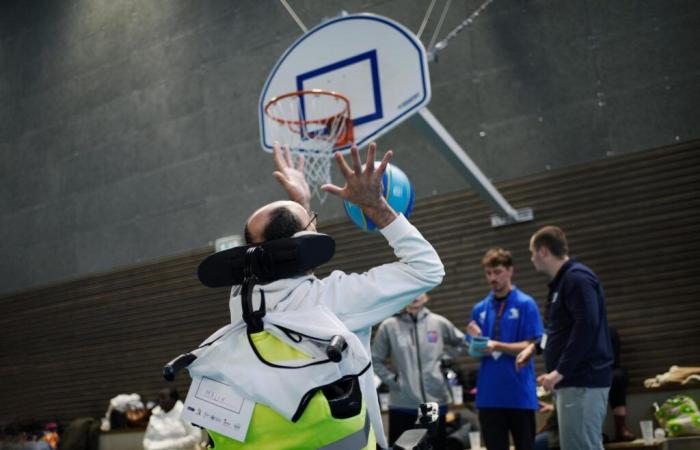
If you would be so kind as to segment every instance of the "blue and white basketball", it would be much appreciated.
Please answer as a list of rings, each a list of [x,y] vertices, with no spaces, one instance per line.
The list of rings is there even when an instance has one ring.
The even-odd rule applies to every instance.
[[[414,191],[409,179],[404,172],[394,165],[388,164],[382,178],[382,182],[383,194],[389,204],[397,213],[401,213],[408,218],[412,212],[414,201]],[[364,213],[360,207],[344,199],[344,206],[346,213],[356,226],[365,231],[375,231],[377,227]],[[379,165],[379,162],[375,162],[375,166]]]

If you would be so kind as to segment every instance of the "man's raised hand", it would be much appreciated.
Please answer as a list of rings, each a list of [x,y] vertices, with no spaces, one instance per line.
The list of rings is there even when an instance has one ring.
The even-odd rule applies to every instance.
[[[345,179],[345,184],[342,188],[333,184],[325,184],[321,186],[322,190],[342,198],[359,206],[364,212],[379,228],[383,228],[392,222],[397,217],[397,213],[390,207],[382,193],[382,178],[388,163],[393,155],[393,151],[387,151],[379,164],[375,167],[374,161],[376,152],[376,143],[371,143],[368,148],[366,163],[364,169],[360,162],[359,150],[354,145],[351,150],[352,167],[348,165],[343,156],[340,152],[336,152],[335,157],[338,168]]]
[[[280,183],[287,193],[289,199],[302,205],[307,211],[310,210],[310,205],[311,193],[303,172],[304,164],[304,159],[303,155],[299,155],[296,166],[293,164],[291,152],[287,144],[283,150],[278,142],[273,143],[273,160],[276,170],[272,173],[276,180]]]

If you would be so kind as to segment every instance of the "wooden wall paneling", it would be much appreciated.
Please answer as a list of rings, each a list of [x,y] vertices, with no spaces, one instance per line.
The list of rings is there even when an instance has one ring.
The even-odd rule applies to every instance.
[[[449,193],[418,200],[411,220],[437,249],[446,267],[445,282],[431,293],[430,308],[465,329],[473,305],[488,293],[479,259],[491,246],[503,246],[514,252],[516,284],[535,298],[543,311],[548,281],[530,266],[528,247],[529,236],[542,225],[559,224],[568,234],[572,253],[599,274],[605,287],[610,325],[617,327],[622,339],[622,360],[630,375],[630,391],[641,391],[643,379],[666,371],[671,364],[700,365],[696,349],[700,347],[700,310],[694,306],[700,296],[698,259],[700,246],[700,141],[616,157],[497,184],[514,207],[533,207],[536,221],[493,229],[489,222],[490,210],[471,190]],[[175,356],[192,348],[228,321],[228,289],[206,289],[196,280],[196,266],[213,249],[203,248],[176,257],[24,291],[0,297],[0,382],[3,387],[0,420],[68,420],[80,416],[102,416],[111,397],[120,393],[137,392],[152,400],[165,384],[160,375],[162,365]],[[346,220],[322,223],[320,229],[336,238],[336,258],[316,271],[320,277],[335,269],[358,272],[394,259],[382,236],[362,233]],[[467,371],[479,369],[477,360],[462,356],[457,361]],[[175,384],[184,396],[190,379],[184,372]],[[536,369],[543,370],[540,357]]]

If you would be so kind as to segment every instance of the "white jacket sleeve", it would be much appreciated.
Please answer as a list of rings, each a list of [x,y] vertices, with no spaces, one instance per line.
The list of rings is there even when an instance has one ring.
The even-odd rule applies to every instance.
[[[339,271],[335,271],[322,281],[324,302],[353,332],[368,328],[402,309],[407,304],[421,294],[440,284],[444,275],[444,268],[437,253],[432,246],[403,215],[399,215],[393,222],[380,231],[387,240],[399,261],[379,266],[361,274],[349,274]]]

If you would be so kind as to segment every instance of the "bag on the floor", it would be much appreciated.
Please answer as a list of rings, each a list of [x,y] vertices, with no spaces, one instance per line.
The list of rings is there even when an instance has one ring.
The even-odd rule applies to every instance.
[[[655,405],[656,410],[655,415],[659,424],[665,428],[668,436],[674,437],[681,436],[685,436],[700,435],[700,412],[696,403],[691,397],[684,395],[677,395],[664,402],[661,406]]]

